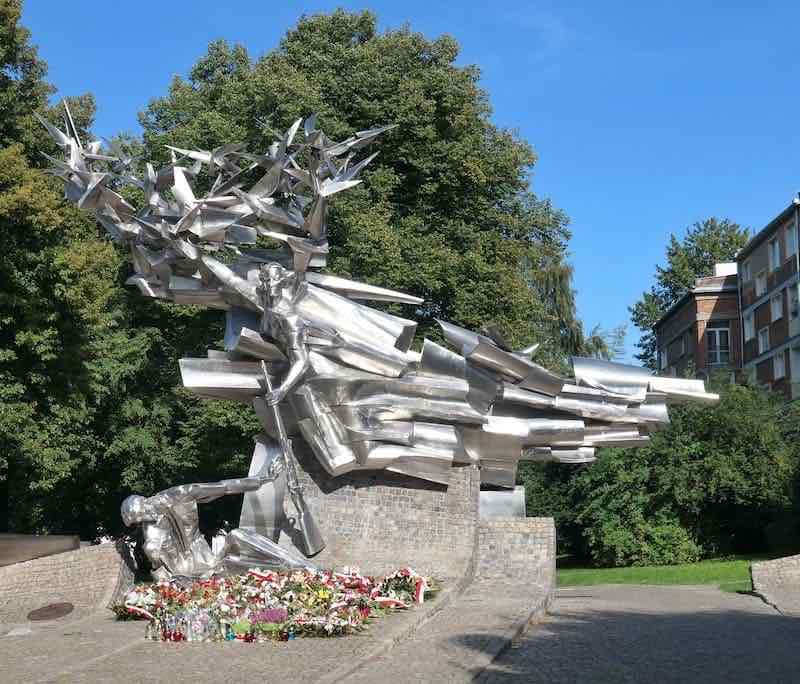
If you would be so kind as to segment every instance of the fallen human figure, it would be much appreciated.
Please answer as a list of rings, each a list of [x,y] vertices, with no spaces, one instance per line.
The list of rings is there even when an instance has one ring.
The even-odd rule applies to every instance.
[[[202,580],[227,569],[259,567],[263,568],[316,569],[308,561],[254,531],[238,528],[229,533],[222,548],[215,554],[199,530],[198,504],[212,501],[222,496],[254,491],[276,478],[275,474],[225,480],[217,482],[179,485],[160,492],[150,497],[131,495],[122,502],[121,512],[124,523],[129,526],[141,523],[144,537],[143,551],[152,564],[152,577],[158,581],[179,577]]]

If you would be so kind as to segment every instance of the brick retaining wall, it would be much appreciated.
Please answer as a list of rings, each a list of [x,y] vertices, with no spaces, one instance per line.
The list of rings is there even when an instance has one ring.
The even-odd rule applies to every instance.
[[[100,544],[19,563],[0,568],[0,622],[24,622],[29,611],[52,603],[69,602],[75,606],[75,615],[88,613],[104,608],[133,582],[133,573],[114,544]]]
[[[296,455],[300,464],[299,475],[305,498],[321,529],[328,547],[312,560],[322,567],[352,565],[360,567],[363,571],[378,574],[393,570],[406,564],[421,572],[444,578],[462,577],[471,573],[475,550],[478,517],[479,471],[475,466],[452,467],[448,487],[383,471],[359,472],[332,478],[322,468],[314,456],[297,444]],[[290,537],[281,533],[280,544],[291,546]],[[291,504],[287,502],[287,513],[293,514]]]
[[[481,520],[479,524],[476,575],[478,579],[503,579],[513,581],[539,583],[554,587],[555,580],[556,536],[553,518],[544,517]]]
[[[800,554],[772,560],[759,562],[751,564],[751,573],[754,589],[759,592],[775,588],[800,591]]]

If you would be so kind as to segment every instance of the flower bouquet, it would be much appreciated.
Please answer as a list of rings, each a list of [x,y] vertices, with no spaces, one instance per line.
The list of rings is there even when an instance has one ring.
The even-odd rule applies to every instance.
[[[406,567],[380,579],[362,575],[355,568],[344,568],[341,572],[308,570],[285,572],[251,570],[245,574],[199,580],[185,586],[175,581],[137,585],[114,610],[119,619],[140,619],[148,621],[145,637],[156,641],[240,641],[244,642],[285,641],[301,636],[331,636],[351,634],[362,630],[369,619],[390,610],[407,609],[414,603],[421,603],[438,590],[432,580]]]

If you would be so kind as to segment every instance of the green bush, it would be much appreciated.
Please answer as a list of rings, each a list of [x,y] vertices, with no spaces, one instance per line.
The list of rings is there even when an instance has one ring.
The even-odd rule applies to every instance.
[[[762,552],[775,545],[790,546],[797,529],[791,511],[797,468],[798,410],[771,394],[749,386],[717,384],[722,399],[717,406],[671,406],[671,425],[653,435],[648,448],[599,450],[596,463],[572,470],[565,466],[530,466],[520,469],[520,480],[527,488],[529,514],[555,514],[560,547],[578,559],[604,566],[676,564],[724,554]]]

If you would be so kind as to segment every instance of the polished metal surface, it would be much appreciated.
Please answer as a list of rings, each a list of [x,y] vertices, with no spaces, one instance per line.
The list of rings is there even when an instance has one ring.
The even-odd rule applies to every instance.
[[[239,522],[239,528],[262,533],[267,537],[277,542],[286,521],[284,502],[286,490],[286,472],[278,472],[275,478],[266,482],[257,490],[245,492]],[[255,446],[248,474],[249,477],[257,476],[261,472],[267,472],[275,468],[274,464],[281,459],[280,446],[266,435],[258,435],[255,439]]]
[[[237,528],[229,533],[221,550],[215,554],[199,531],[198,503],[207,503],[222,496],[256,491],[278,476],[279,468],[268,468],[268,473],[252,477],[224,480],[217,482],[180,485],[160,492],[150,497],[131,495],[124,500],[121,507],[123,521],[127,526],[141,525],[144,539],[143,549],[151,563],[155,580],[167,579],[171,577],[206,578],[245,558],[250,567],[279,567],[296,568],[313,567],[307,561],[255,531]]]
[[[483,520],[515,518],[526,518],[525,488],[521,486],[517,486],[510,490],[485,490],[480,492],[479,499],[479,518]]]
[[[494,324],[475,332],[446,321],[438,321],[450,349],[425,339],[419,352],[411,350],[417,322],[367,305],[371,301],[404,305],[408,316],[423,302],[417,296],[313,270],[325,267],[329,250],[327,225],[329,204],[335,195],[361,182],[357,177],[375,157],[361,152],[392,126],[363,130],[340,142],[329,139],[312,116],[295,122],[267,151],[250,151],[236,142],[205,151],[170,147],[171,162],[160,169],[93,142],[83,145],[72,126],[66,133],[42,120],[66,159],[52,159],[51,173],[64,181],[66,199],[93,213],[110,238],[129,248],[135,272],[128,282],[146,296],[225,311],[224,350],[210,350],[206,358],[180,360],[183,386],[199,396],[251,404],[263,426],[251,467],[251,476],[231,485],[185,485],[139,501],[151,517],[143,517],[152,556],[167,573],[202,575],[224,565],[198,538],[195,502],[210,493],[237,487],[246,494],[240,534],[230,536],[227,564],[247,563],[252,555],[278,553],[250,536],[251,532],[271,543],[283,527],[294,525],[307,556],[325,546],[295,476],[291,439],[304,439],[331,477],[358,470],[383,469],[446,486],[452,466],[479,464],[482,484],[514,488],[519,459],[573,463],[591,463],[599,446],[640,446],[652,431],[668,422],[667,405],[675,401],[715,402],[719,397],[706,392],[702,381],[652,377],[645,369],[593,359],[572,358],[573,377],[561,377],[533,361],[538,344],[513,351]],[[141,207],[132,207],[117,191],[131,185],[144,196]],[[268,483],[258,479],[264,464],[279,464]],[[279,241],[280,249],[265,249],[256,244],[261,236]],[[199,191],[198,174],[214,179],[208,192]],[[289,516],[283,508],[287,489],[294,511]],[[140,515],[129,500],[126,515]]]

